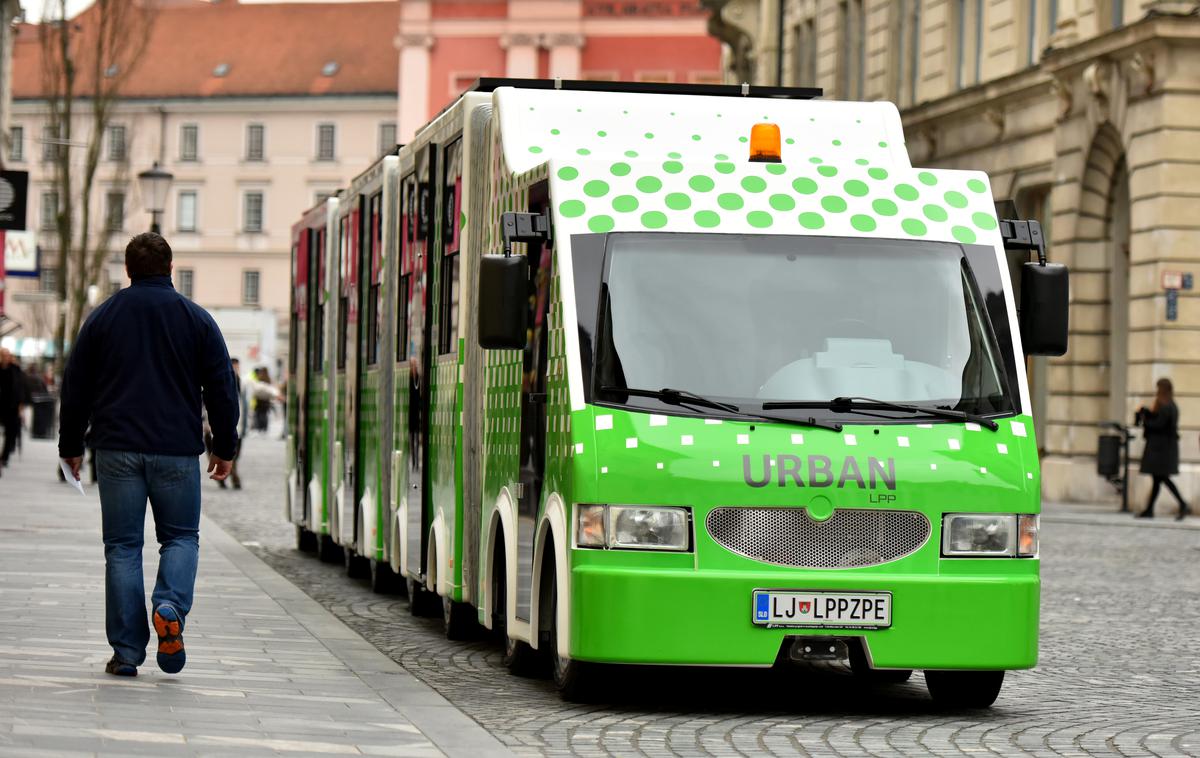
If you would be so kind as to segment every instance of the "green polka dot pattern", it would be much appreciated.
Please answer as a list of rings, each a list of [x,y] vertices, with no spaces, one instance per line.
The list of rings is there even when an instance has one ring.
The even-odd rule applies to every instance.
[[[614,198],[612,202],[613,209],[618,212],[627,213],[636,210],[639,206],[639,201],[635,196],[629,195],[621,195]]]
[[[700,231],[815,234],[939,240],[965,244],[998,244],[997,224],[988,178],[979,172],[908,167],[904,157],[904,139],[893,126],[859,113],[837,113],[817,103],[766,102],[770,115],[758,111],[765,103],[733,102],[720,115],[706,111],[703,118],[680,101],[646,110],[644,101],[617,104],[615,110],[592,107],[580,99],[558,108],[548,97],[565,97],[563,93],[527,92],[509,109],[494,159],[503,184],[511,176],[529,177],[536,166],[550,178],[557,239],[566,240],[575,232],[642,231]],[[782,127],[783,163],[750,163],[745,146],[750,126],[767,116]],[[496,97],[516,99],[519,95],[500,93]]]

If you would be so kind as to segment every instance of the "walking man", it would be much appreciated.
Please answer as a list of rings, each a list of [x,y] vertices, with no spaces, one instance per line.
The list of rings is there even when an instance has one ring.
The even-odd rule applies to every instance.
[[[135,236],[126,247],[125,266],[133,285],[116,293],[91,314],[77,336],[62,382],[59,452],[78,480],[87,430],[87,443],[96,453],[106,565],[106,633],[114,654],[105,669],[110,674],[133,677],[145,659],[149,633],[143,581],[142,550],[147,498],[153,513],[160,558],[150,609],[158,641],[157,663],[165,673],[178,673],[186,663],[182,633],[192,602],[197,567],[200,506],[199,456],[204,450],[201,421],[201,402],[206,407],[213,437],[208,466],[209,477],[220,482],[228,476],[237,445],[238,402],[230,360],[220,331],[210,314],[172,289],[170,245],[155,232]]]
[[[28,401],[24,376],[12,353],[5,349],[0,349],[0,427],[4,434],[4,442],[0,452],[0,470],[7,466],[11,456],[17,447],[21,433],[21,416],[22,406]]]

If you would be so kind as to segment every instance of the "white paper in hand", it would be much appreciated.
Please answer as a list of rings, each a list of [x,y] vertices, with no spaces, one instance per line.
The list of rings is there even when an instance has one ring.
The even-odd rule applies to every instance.
[[[66,481],[74,487],[81,495],[85,494],[82,484],[75,476],[71,469],[66,462],[60,459],[60,466]]]

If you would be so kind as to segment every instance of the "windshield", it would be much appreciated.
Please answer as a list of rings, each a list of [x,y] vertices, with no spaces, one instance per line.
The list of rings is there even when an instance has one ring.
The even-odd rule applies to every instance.
[[[998,351],[967,261],[959,245],[922,241],[820,237],[688,234],[611,234],[609,238],[594,386],[645,389],[675,388],[752,408],[766,401],[825,402],[839,396],[861,396],[884,401],[935,406],[976,413],[1010,412]],[[625,402],[628,396],[608,389],[598,399]]]

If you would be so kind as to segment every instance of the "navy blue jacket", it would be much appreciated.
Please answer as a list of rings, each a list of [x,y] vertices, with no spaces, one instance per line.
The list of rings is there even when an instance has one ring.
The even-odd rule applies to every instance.
[[[239,404],[232,368],[222,334],[210,314],[174,290],[169,276],[135,277],[132,286],[114,294],[91,314],[78,334],[65,371],[61,395],[59,454],[65,458],[83,455],[85,430],[90,448],[167,455],[198,455],[205,451],[201,420],[201,401],[207,409],[213,436],[213,455],[231,461],[236,450]]]

